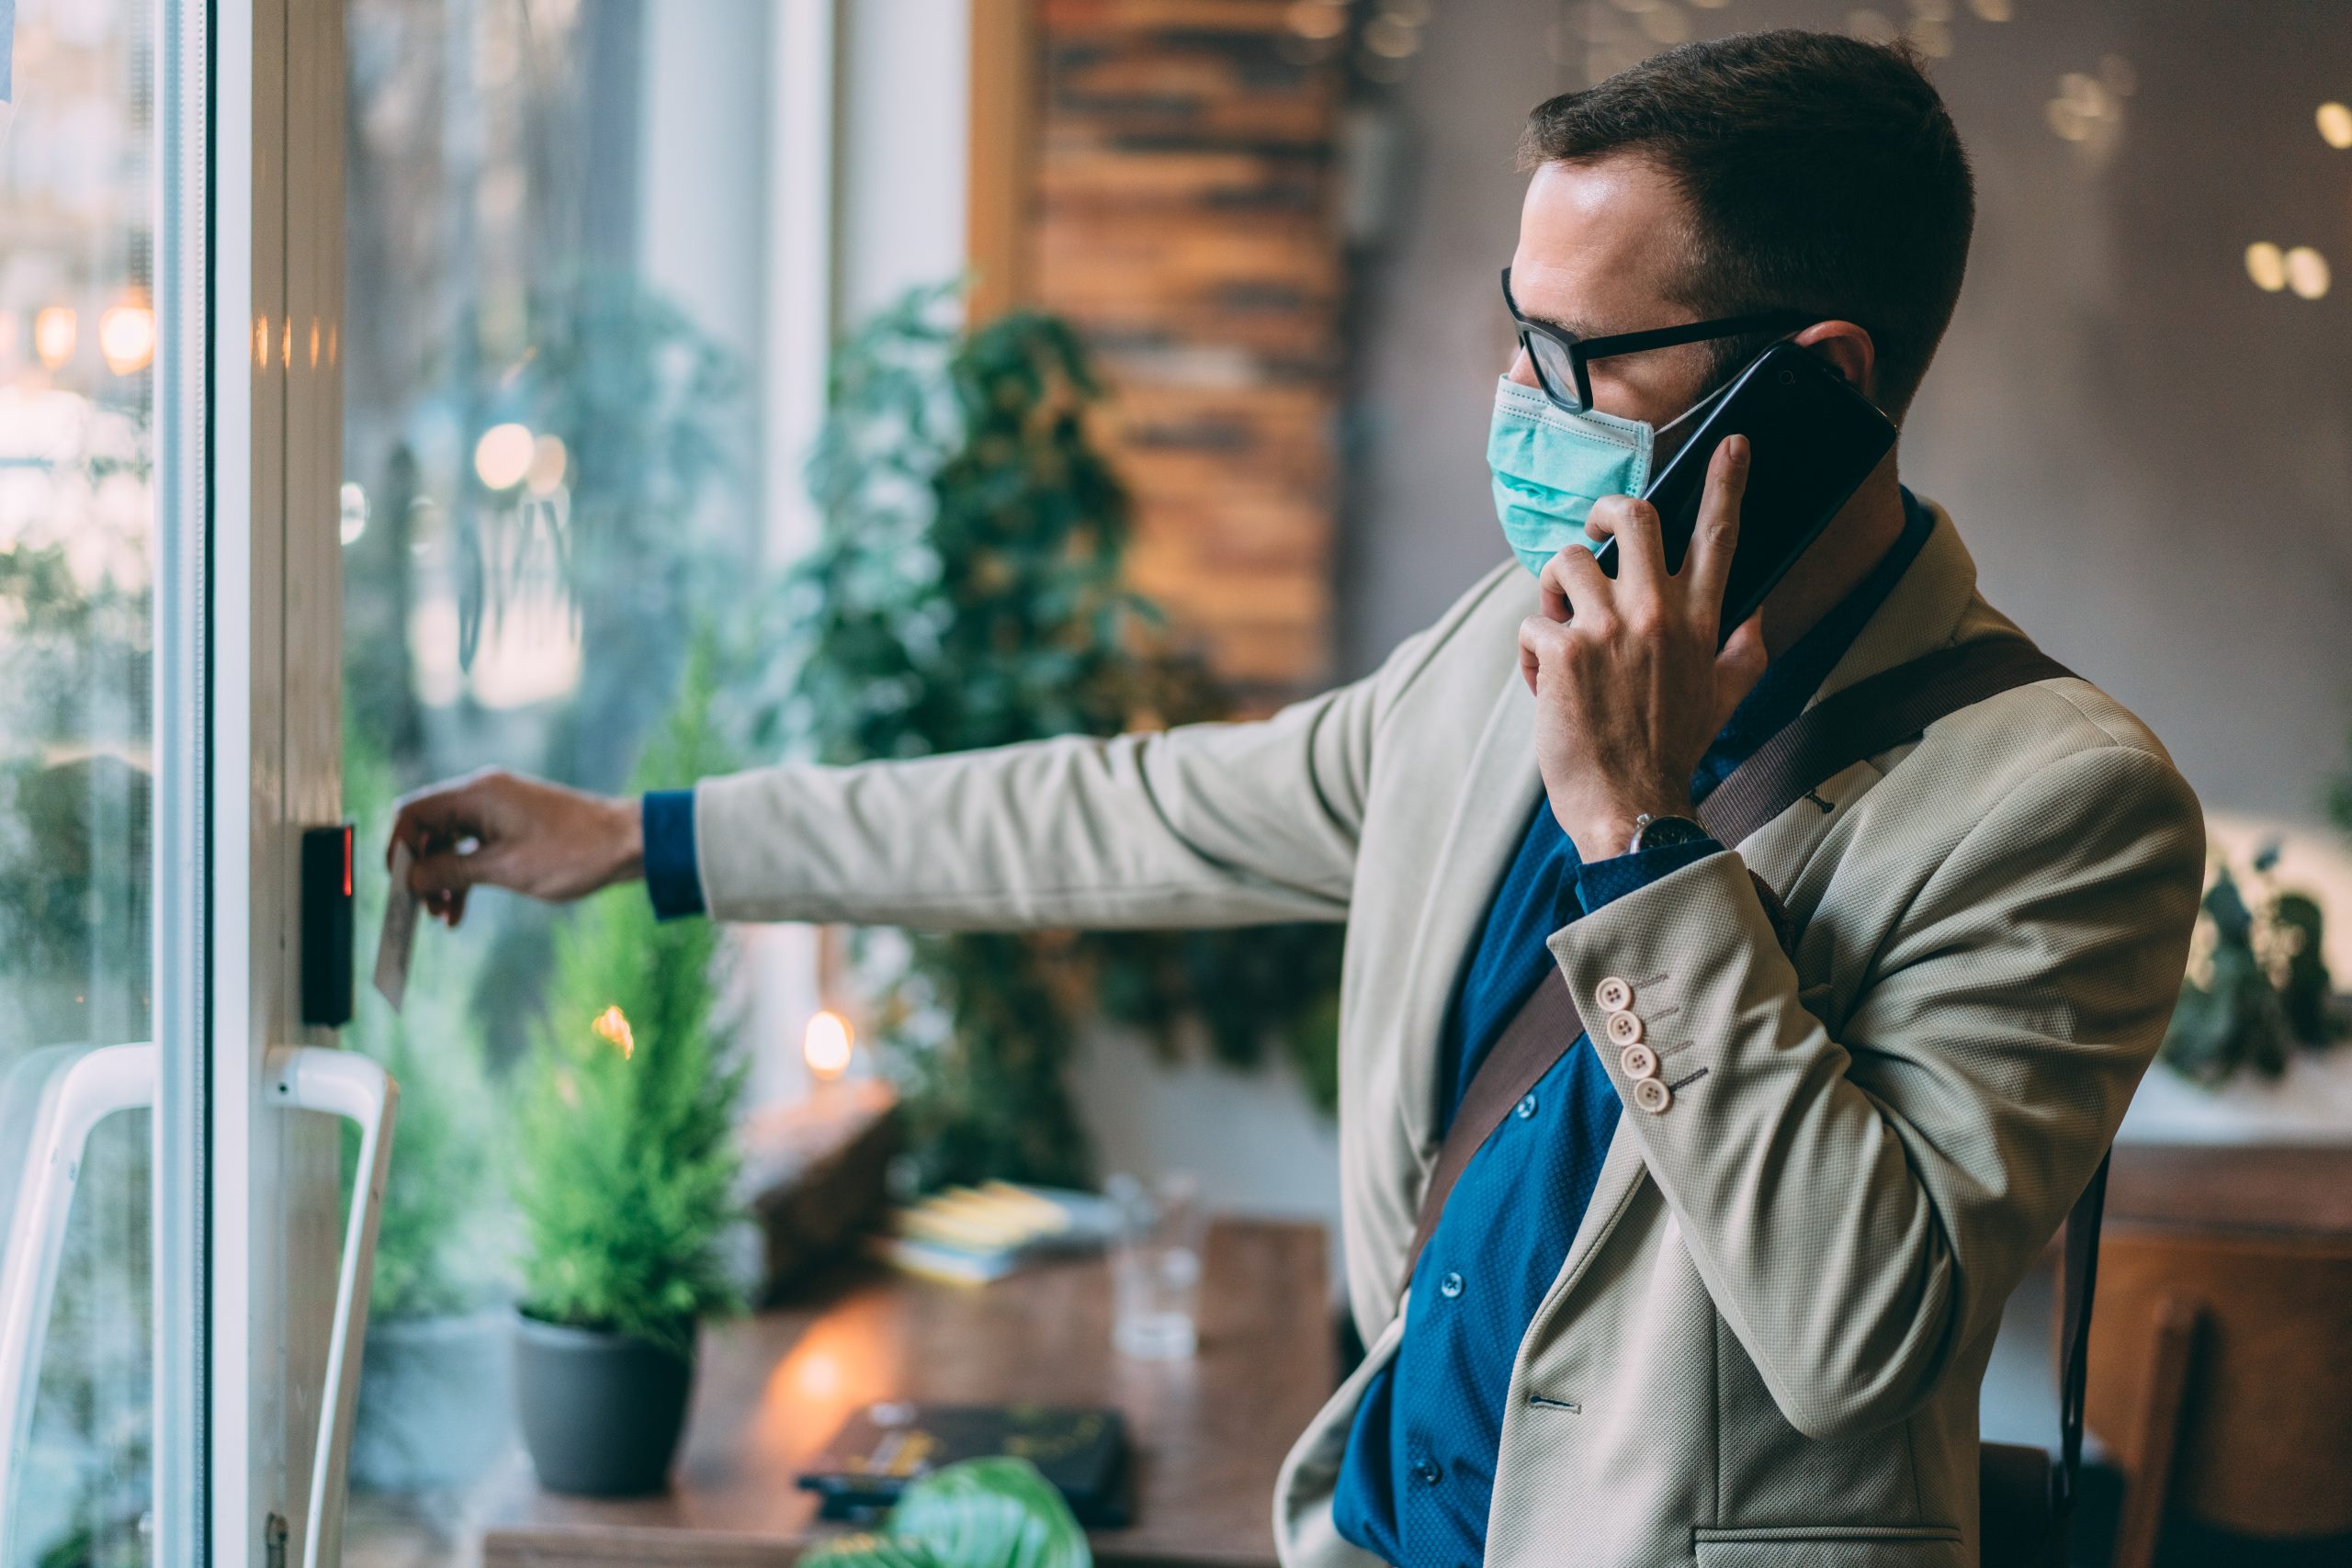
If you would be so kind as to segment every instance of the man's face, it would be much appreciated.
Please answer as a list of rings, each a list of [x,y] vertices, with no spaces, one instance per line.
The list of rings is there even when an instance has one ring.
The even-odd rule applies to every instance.
[[[1669,299],[1669,288],[1683,254],[1690,213],[1684,197],[1649,161],[1630,155],[1576,164],[1547,163],[1533,175],[1525,197],[1510,285],[1521,313],[1589,337],[1679,325],[1700,318]],[[1589,366],[1592,405],[1599,412],[1661,425],[1686,412],[1707,390],[1714,362],[1710,344],[1688,344],[1598,360]],[[1532,388],[1539,383],[1523,349],[1510,367],[1511,379]]]

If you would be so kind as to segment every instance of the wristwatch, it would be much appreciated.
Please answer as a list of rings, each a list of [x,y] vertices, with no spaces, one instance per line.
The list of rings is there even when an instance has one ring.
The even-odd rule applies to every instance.
[[[1710,838],[1706,829],[1693,819],[1679,816],[1654,817],[1646,812],[1636,817],[1634,830],[1626,853],[1635,853],[1647,850],[1697,842]]]

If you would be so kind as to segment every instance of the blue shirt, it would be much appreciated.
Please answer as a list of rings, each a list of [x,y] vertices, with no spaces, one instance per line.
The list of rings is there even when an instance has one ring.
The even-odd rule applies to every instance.
[[[1405,1568],[1452,1568],[1481,1562],[1508,1389],[1518,1348],[1566,1257],[1613,1137],[1621,1102],[1595,1053],[1572,1046],[1495,1131],[1463,1171],[1410,1281],[1406,1330],[1394,1359],[1373,1377],[1356,1413],[1332,1503],[1335,1526],[1344,1538]],[[1503,1029],[1554,962],[1545,942],[1559,928],[1722,848],[1710,840],[1584,863],[1545,803],[1540,799],[1464,968],[1442,1040],[1438,1087],[1442,1130]],[[1906,525],[1897,543],[1846,599],[1769,668],[1699,763],[1690,789],[1698,801],[1801,711],[1924,545],[1932,519],[1905,491]]]

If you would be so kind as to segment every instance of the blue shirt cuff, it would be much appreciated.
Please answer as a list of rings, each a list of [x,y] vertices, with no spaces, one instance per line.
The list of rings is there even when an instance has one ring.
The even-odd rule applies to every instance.
[[[644,878],[656,918],[666,919],[706,913],[706,905],[697,866],[693,789],[650,791],[641,799]]]
[[[1684,867],[1722,851],[1723,845],[1710,838],[1628,853],[1583,865],[1578,872],[1576,884],[1577,899],[1588,916],[1618,898],[1650,885]]]

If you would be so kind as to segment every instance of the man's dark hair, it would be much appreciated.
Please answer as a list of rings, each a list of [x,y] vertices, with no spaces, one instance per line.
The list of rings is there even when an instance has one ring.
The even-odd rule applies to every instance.
[[[1950,115],[1907,46],[1874,44],[1835,34],[1782,29],[1681,45],[1584,90],[1555,96],[1532,111],[1521,145],[1522,167],[1628,153],[1653,160],[1678,186],[1692,207],[1693,229],[1678,302],[1707,317],[1792,307],[1856,322],[1872,335],[1877,402],[1898,415],[1909,404],[1951,317],[1962,280],[1975,204],[1968,160]],[[1761,344],[1725,345],[1724,358],[1751,356]]]

